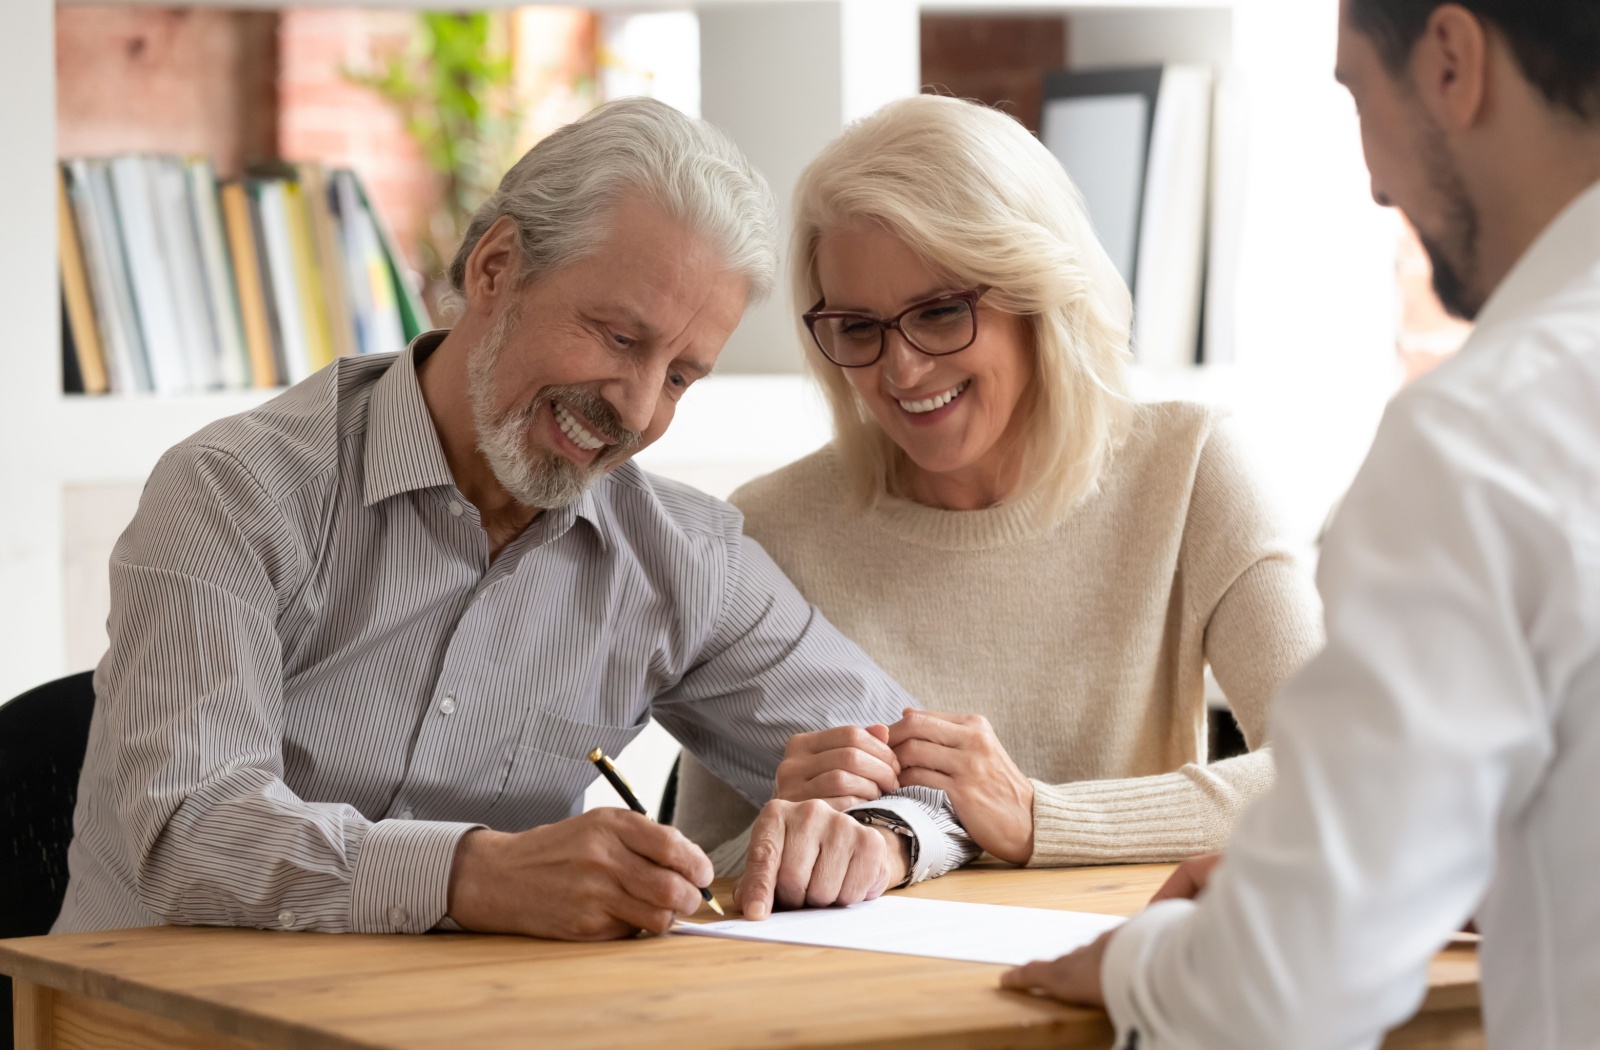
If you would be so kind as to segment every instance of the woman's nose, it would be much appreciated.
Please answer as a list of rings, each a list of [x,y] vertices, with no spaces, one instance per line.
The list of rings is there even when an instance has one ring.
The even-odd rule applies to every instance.
[[[933,366],[934,361],[913,347],[899,330],[889,330],[884,334],[885,342],[882,361],[883,374],[890,384],[902,390],[909,390],[915,387]]]

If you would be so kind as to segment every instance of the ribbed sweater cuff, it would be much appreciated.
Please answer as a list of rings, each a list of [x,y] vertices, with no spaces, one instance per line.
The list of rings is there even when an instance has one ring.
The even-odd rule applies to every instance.
[[[1231,831],[1238,802],[1226,785],[1210,777],[1209,792],[1182,771],[1154,776],[1052,785],[1033,780],[1035,846],[1028,866],[1040,867],[1119,863],[1170,862],[1223,847]]]

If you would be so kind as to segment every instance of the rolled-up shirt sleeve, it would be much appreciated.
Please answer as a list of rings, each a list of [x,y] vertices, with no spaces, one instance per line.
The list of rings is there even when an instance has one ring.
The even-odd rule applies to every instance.
[[[151,475],[137,516],[112,553],[111,649],[96,676],[97,712],[85,775],[100,778],[76,829],[153,918],[176,924],[212,924],[340,931],[423,931],[443,918],[454,844],[475,825],[371,820],[348,804],[302,800],[284,782],[284,658],[276,621],[287,596],[303,583],[311,566],[276,504],[241,464],[220,450],[187,445],[166,455]]]
[[[735,531],[725,540],[724,597],[716,626],[695,664],[671,690],[656,699],[655,716],[716,775],[758,807],[771,798],[775,771],[791,735],[839,726],[895,722],[914,700],[870,658],[808,603],[757,542]],[[872,804],[904,818],[918,839],[918,878],[935,877],[973,858],[980,852],[957,820],[945,793],[923,788],[907,788]],[[719,874],[733,874],[735,865],[719,866]]]

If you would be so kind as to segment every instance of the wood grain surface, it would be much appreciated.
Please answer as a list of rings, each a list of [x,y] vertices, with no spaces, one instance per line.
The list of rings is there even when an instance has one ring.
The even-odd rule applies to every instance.
[[[956,1048],[1107,1047],[1112,1033],[1103,1014],[998,989],[998,966],[864,952],[675,936],[592,945],[481,935],[378,936],[313,934],[233,929],[160,927],[147,929],[0,941],[0,970],[19,978],[19,1048],[198,1046],[415,1049],[537,1046],[573,1050],[636,1046],[671,1048]],[[1138,910],[1171,869],[1168,865],[1053,870],[967,869],[899,893],[911,896],[1123,914]],[[1456,948],[1435,960],[1423,1013],[1385,1046],[1468,1050],[1482,1045],[1477,1023],[1477,963],[1472,948]],[[731,885],[714,887],[725,906],[731,903]]]

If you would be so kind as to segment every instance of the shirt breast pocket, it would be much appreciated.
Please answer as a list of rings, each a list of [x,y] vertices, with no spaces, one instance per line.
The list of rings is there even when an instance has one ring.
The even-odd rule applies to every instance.
[[[617,726],[581,722],[541,709],[528,713],[501,792],[483,821],[496,830],[517,831],[562,820],[582,812],[584,790],[600,773],[586,755],[597,746],[613,759],[649,722],[648,710],[635,725]]]

